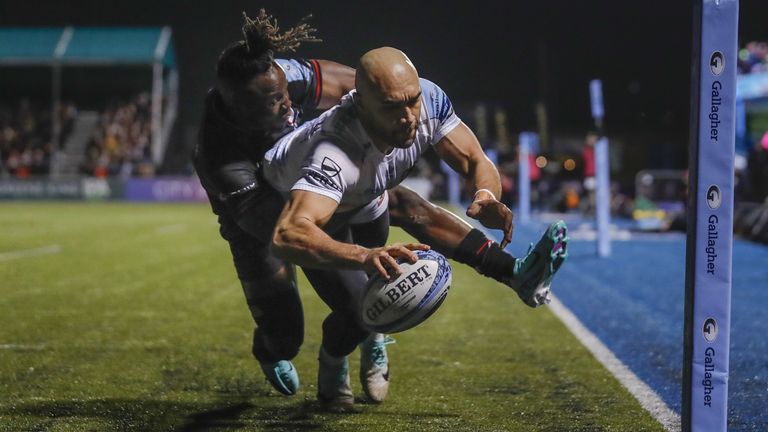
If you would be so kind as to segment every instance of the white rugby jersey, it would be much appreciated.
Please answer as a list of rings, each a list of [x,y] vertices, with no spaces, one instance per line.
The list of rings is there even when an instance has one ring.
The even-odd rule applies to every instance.
[[[264,160],[264,176],[280,192],[287,195],[293,190],[305,190],[328,197],[339,203],[338,211],[342,212],[371,207],[373,212],[366,219],[377,217],[386,209],[385,200],[377,199],[388,189],[397,185],[407,176],[422,154],[460,124],[447,95],[435,84],[425,79],[420,79],[422,102],[419,122],[414,142],[409,148],[395,148],[388,154],[384,154],[375,147],[359,121],[352,100],[354,90],[344,97],[340,104],[280,139],[266,154]]]

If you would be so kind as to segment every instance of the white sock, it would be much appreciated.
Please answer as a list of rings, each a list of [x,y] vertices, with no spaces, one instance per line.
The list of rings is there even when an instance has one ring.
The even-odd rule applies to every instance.
[[[372,333],[371,336],[369,336],[373,341],[380,342],[384,341],[384,339],[385,335],[381,333]]]

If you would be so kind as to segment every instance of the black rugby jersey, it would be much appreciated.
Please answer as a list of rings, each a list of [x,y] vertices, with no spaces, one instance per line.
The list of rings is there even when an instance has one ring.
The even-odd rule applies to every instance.
[[[194,166],[202,185],[207,193],[213,212],[219,216],[222,236],[229,241],[246,233],[263,241],[267,241],[274,223],[282,208],[282,199],[263,179],[260,173],[260,165],[265,152],[273,145],[278,138],[294,128],[303,110],[310,110],[317,107],[321,94],[321,77],[319,64],[315,61],[277,59],[276,63],[285,73],[288,82],[289,96],[295,105],[293,120],[281,132],[254,132],[242,129],[230,121],[218,91],[213,89],[206,95],[204,113],[193,158]]]

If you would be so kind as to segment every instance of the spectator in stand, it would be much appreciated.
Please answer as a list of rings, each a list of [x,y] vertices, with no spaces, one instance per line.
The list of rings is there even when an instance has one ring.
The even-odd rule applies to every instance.
[[[135,175],[148,176],[153,174],[154,170],[151,163],[150,150],[151,125],[150,120],[150,99],[148,93],[142,93],[127,102],[112,102],[102,114],[100,125],[86,150],[86,160],[81,168],[81,172],[99,177],[103,177],[108,175],[126,177]]]
[[[27,178],[32,175],[46,175],[50,169],[50,156],[52,149],[51,140],[52,130],[50,109],[40,107],[25,97],[19,101],[15,108],[7,106],[0,106],[0,173],[21,178]]]
[[[768,70],[768,43],[764,42],[750,41],[739,52],[738,68],[740,73],[745,74],[761,72]]]

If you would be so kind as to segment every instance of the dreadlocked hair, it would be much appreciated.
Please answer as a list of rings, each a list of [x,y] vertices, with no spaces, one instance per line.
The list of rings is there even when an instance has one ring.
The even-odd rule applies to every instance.
[[[244,39],[233,43],[222,52],[217,63],[217,76],[220,80],[240,82],[246,81],[258,74],[266,72],[272,64],[275,52],[293,52],[304,42],[318,42],[322,41],[314,36],[316,30],[307,23],[311,15],[302,18],[297,25],[281,33],[276,19],[267,13],[264,9],[260,9],[258,15],[252,19],[243,11],[244,22],[242,29]]]

